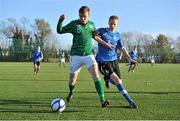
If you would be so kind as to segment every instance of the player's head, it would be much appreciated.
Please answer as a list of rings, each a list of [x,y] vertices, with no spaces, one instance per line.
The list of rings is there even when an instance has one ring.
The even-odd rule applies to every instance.
[[[137,47],[138,46],[134,45],[133,50],[136,51],[137,51]]]
[[[109,27],[110,31],[116,31],[116,29],[118,25],[118,20],[119,20],[118,16],[112,15],[114,16],[110,16],[109,19]]]
[[[90,11],[89,7],[86,6],[82,6],[79,10],[79,15],[80,21],[84,24],[86,24],[87,23],[89,19]]]
[[[40,52],[41,48],[40,45],[39,47],[38,45],[37,50],[39,50]]]

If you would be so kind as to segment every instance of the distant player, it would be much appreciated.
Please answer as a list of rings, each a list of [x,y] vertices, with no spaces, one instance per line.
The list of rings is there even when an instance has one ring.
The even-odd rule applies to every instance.
[[[37,76],[39,74],[40,68],[40,62],[41,62],[43,58],[43,54],[41,50],[40,46],[38,46],[36,51],[35,49],[32,53],[33,53],[33,58],[34,68],[34,72]]]
[[[60,55],[59,53],[60,56],[59,60],[60,58],[59,62],[60,60],[59,65],[62,65],[63,63],[64,68],[66,63],[65,60],[65,54],[63,49],[61,53],[60,51]]]
[[[155,61],[154,57],[151,57],[151,66],[153,67],[155,63]]]
[[[130,52],[130,56],[132,60],[133,58],[134,62],[133,61],[129,62],[130,64],[128,71],[129,73],[130,71],[134,72],[135,67],[138,65],[137,60],[137,48],[138,47],[134,46],[133,51]]]
[[[57,26],[57,32],[60,34],[66,33],[70,33],[73,34],[73,44],[71,50],[71,65],[70,70],[69,89],[69,93],[67,97],[67,102],[70,102],[71,98],[72,100],[74,88],[76,84],[77,78],[80,72],[82,65],[86,65],[94,81],[95,87],[100,99],[102,107],[108,107],[106,106],[110,104],[109,103],[106,99],[105,101],[104,90],[103,85],[100,77],[98,73],[98,68],[97,63],[92,53],[92,47],[93,49],[92,42],[92,38],[98,38],[98,36],[94,36],[95,25],[94,22],[90,21],[89,22],[90,9],[86,6],[82,6],[79,10],[79,19],[71,21],[70,23],[63,27],[62,27],[65,16],[63,15],[61,15]]]
[[[103,45],[99,43],[98,44],[98,52],[96,56],[96,59],[98,63],[99,69],[99,70],[104,76],[104,77],[106,84],[107,88],[109,86],[108,83],[109,82],[110,82],[115,85],[119,91],[124,97],[128,102],[131,108],[137,108],[137,106],[134,101],[133,101],[124,87],[122,83],[122,80],[119,68],[117,57],[117,49],[122,50],[123,52],[131,62],[135,62],[136,61],[132,60],[125,47],[122,46],[122,44],[119,32],[116,31],[116,30],[118,23],[118,16],[110,16],[109,21],[109,27],[107,28],[100,28],[96,30],[96,34],[100,36],[102,40],[113,45],[115,47],[111,49],[110,49]]]

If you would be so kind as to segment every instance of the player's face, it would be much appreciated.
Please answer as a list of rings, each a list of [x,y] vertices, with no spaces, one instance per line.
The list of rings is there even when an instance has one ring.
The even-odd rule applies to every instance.
[[[118,19],[110,19],[109,22],[109,27],[110,31],[115,31],[117,29],[118,23]]]
[[[89,18],[89,12],[87,11],[83,13],[79,13],[79,15],[80,21],[84,24],[86,24],[88,22]]]
[[[137,50],[136,46],[135,48],[134,46],[134,50]]]
[[[41,49],[39,45],[38,48],[39,51]]]

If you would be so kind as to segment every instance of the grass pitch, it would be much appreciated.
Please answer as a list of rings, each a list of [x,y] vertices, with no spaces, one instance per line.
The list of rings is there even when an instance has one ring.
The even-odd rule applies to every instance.
[[[153,67],[150,66],[150,64],[141,64],[136,68],[135,73],[127,73],[127,66],[124,64],[120,64],[121,71],[124,85],[128,92],[138,105],[140,107],[137,109],[131,109],[127,108],[128,104],[117,90],[115,86],[111,84],[109,90],[105,89],[105,95],[108,100],[110,100],[110,107],[101,109],[99,101],[98,96],[95,90],[94,84],[88,72],[85,67],[81,70],[75,90],[74,98],[70,103],[66,104],[66,110],[62,113],[57,113],[51,112],[50,105],[52,99],[60,97],[66,99],[67,94],[68,90],[67,81],[69,77],[69,64],[65,68],[60,66],[56,63],[42,63],[40,75],[36,76],[33,73],[33,63],[0,63],[0,120],[126,120],[169,120],[171,119],[176,120],[180,120],[180,64],[157,64]]]

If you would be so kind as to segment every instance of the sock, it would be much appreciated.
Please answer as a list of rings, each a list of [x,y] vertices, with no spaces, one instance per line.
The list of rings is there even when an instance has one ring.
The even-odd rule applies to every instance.
[[[105,100],[104,92],[104,88],[101,80],[98,78],[99,79],[95,79],[94,82],[95,83],[95,87],[99,96],[99,98],[102,104]]]
[[[125,89],[122,84],[118,84],[117,87],[118,89],[124,97],[128,102],[129,104],[133,103],[133,101],[126,90]]]
[[[69,88],[71,94],[72,92],[73,94],[74,90],[75,85],[73,85],[69,84]]]
[[[114,81],[115,80],[112,80],[111,78],[107,80],[109,82],[114,85],[116,85]]]

